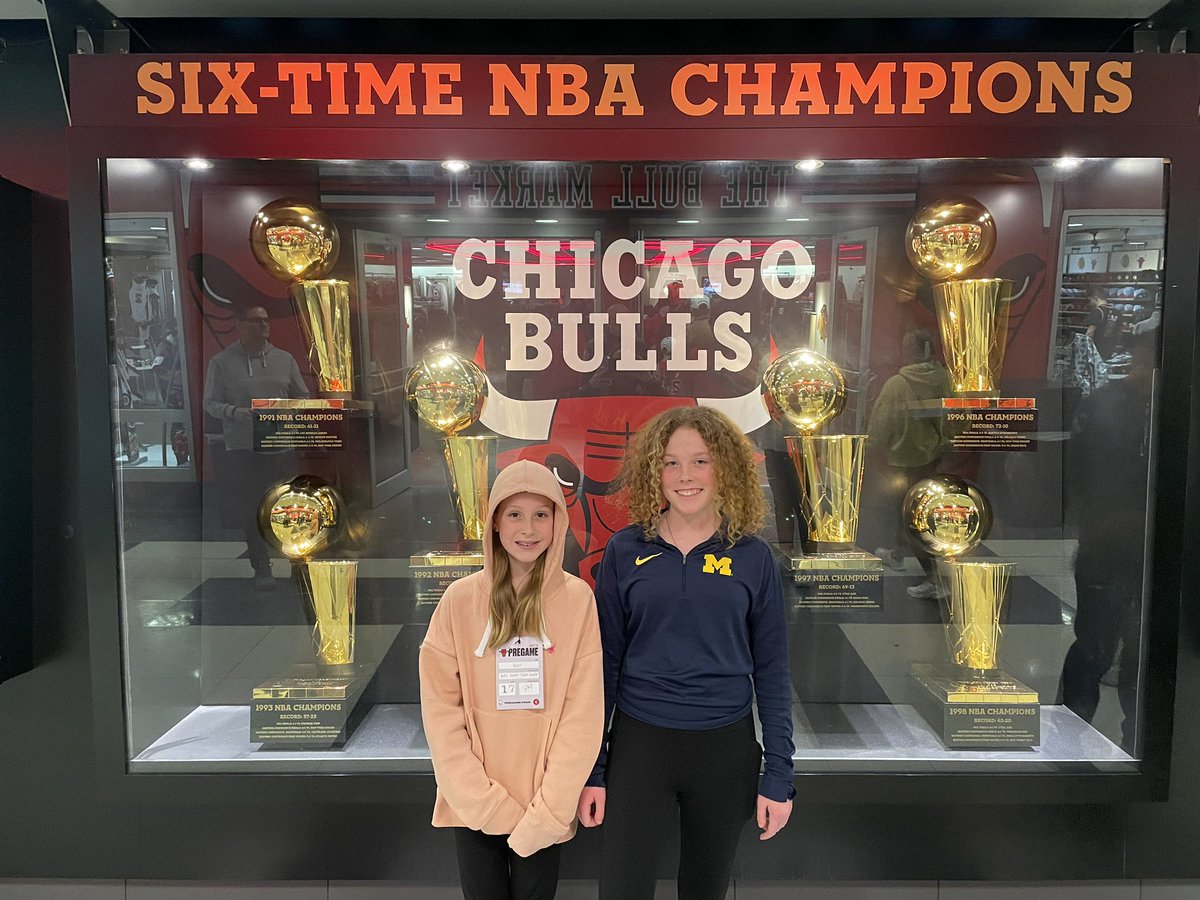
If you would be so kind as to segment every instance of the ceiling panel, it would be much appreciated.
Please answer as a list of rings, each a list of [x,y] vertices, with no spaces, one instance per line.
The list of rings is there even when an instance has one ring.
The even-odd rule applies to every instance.
[[[0,0],[0,20],[11,19],[44,19],[45,15],[43,6],[36,0]]]

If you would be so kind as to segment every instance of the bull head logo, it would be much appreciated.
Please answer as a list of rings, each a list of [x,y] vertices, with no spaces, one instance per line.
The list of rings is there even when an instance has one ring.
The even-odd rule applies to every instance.
[[[501,467],[519,459],[530,459],[548,466],[562,486],[567,503],[570,528],[584,555],[579,565],[579,576],[594,586],[594,570],[611,535],[629,523],[627,513],[614,497],[617,476],[631,435],[657,414],[675,406],[698,405],[714,407],[727,414],[747,434],[770,421],[757,386],[743,396],[726,399],[640,396],[577,397],[541,400],[519,400],[505,396],[489,380],[487,397],[480,421],[496,434],[538,443],[499,455]]]

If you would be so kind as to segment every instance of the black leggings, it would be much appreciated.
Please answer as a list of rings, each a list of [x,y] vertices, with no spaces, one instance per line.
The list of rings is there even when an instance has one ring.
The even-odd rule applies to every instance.
[[[465,900],[554,900],[557,888],[561,844],[554,844],[528,857],[520,857],[507,846],[508,835],[491,835],[466,828],[454,828],[461,887]]]
[[[602,835],[600,900],[653,900],[661,838],[669,816],[680,815],[681,850],[678,877],[678,900],[721,900],[727,892],[739,838],[747,820],[755,816],[759,770],[762,756],[751,715],[730,726],[706,731],[677,730],[652,726],[617,712],[613,725],[606,776],[606,804]]]

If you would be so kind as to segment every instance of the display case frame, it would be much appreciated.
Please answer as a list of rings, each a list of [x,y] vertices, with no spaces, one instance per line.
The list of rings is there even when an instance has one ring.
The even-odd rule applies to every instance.
[[[772,159],[793,157],[797,145],[821,159],[986,157],[1137,156],[1169,159],[1168,206],[1185,211],[1200,208],[1200,146],[1194,119],[1150,126],[1101,121],[1065,122],[1054,116],[1025,128],[997,123],[876,125],[856,118],[852,127],[827,122],[801,127],[762,125],[681,130],[677,127],[584,128],[445,127],[430,117],[411,127],[305,127],[233,123],[226,127],[109,125],[88,120],[72,128],[71,224],[80,433],[81,537],[85,548],[98,770],[113,796],[148,798],[165,791],[195,801],[245,800],[245,780],[254,780],[254,797],[268,802],[291,798],[301,777],[307,795],[318,802],[425,802],[432,797],[432,778],[416,774],[361,775],[336,779],[306,776],[128,774],[123,716],[119,552],[114,520],[116,505],[109,454],[99,451],[112,432],[104,379],[93,377],[106,363],[102,250],[101,159],[128,156],[293,159],[297,134],[302,135],[306,158],[391,159],[399,147],[420,147],[419,157],[595,159],[600,145],[605,159],[688,158]],[[1156,505],[1148,639],[1157,651],[1150,657],[1145,695],[1145,749],[1138,774],[879,774],[797,773],[798,796],[808,802],[937,803],[965,796],[976,802],[1029,803],[1108,803],[1163,799],[1168,789],[1182,577],[1198,561],[1184,556],[1183,532],[1186,510],[1196,507],[1197,481],[1188,477],[1190,418],[1188,385],[1195,379],[1196,275],[1200,268],[1200,223],[1186,214],[1168,218],[1158,462],[1154,485],[1159,497],[1183,494],[1184,503]],[[1195,107],[1197,60],[1133,60],[1138,73],[1179,75],[1180,108]],[[111,65],[113,79],[130,73],[104,60],[86,62],[94,74]],[[693,158],[683,146],[702,145]]]

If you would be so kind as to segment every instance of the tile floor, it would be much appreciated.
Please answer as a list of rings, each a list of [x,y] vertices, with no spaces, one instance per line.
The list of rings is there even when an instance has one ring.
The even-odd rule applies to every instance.
[[[1200,881],[1121,881],[999,883],[953,882],[831,883],[761,881],[734,882],[726,900],[1200,900]],[[341,882],[337,881],[248,883],[94,880],[28,880],[0,879],[0,900],[378,900],[460,900],[461,894],[456,885],[397,882]],[[557,900],[594,900],[597,894],[594,881],[564,881],[559,888]],[[677,900],[674,882],[660,881],[655,900]]]

